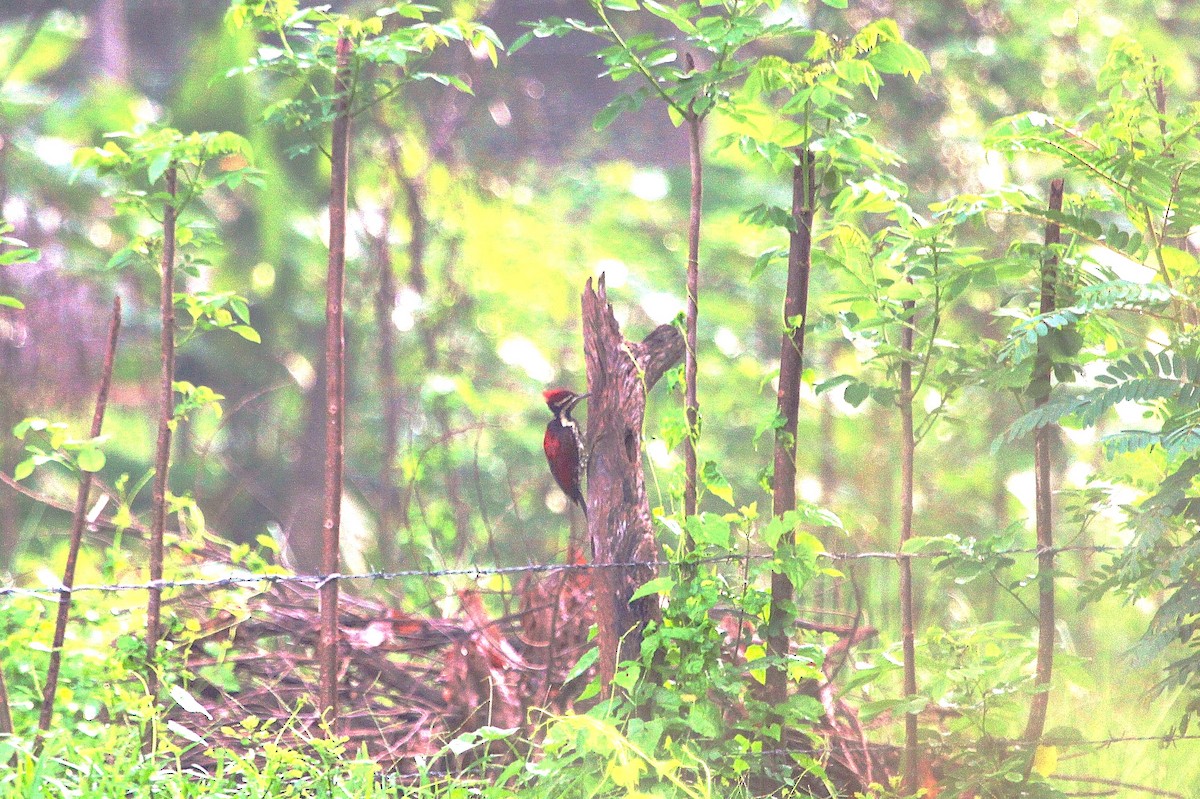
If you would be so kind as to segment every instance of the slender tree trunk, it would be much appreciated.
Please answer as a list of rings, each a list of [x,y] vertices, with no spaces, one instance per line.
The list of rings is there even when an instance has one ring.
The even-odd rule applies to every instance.
[[[337,72],[335,82],[336,95],[331,152],[330,226],[326,308],[326,392],[325,489],[323,527],[322,571],[327,577],[338,573],[340,558],[340,531],[344,462],[345,347],[343,310],[345,281],[345,247],[350,135],[350,84],[349,63],[351,44],[348,38],[342,37],[337,41]],[[333,735],[337,725],[338,626],[338,601],[339,585],[337,579],[325,579],[320,588],[320,613],[321,627],[319,641],[320,694],[319,705],[323,720]]]
[[[1038,645],[1035,684],[1037,692],[1032,699],[1024,739],[1034,751],[1045,725],[1053,666],[1054,645],[1056,634],[1055,624],[1053,508],[1051,474],[1051,449],[1054,438],[1054,426],[1046,425],[1037,429],[1035,436],[1035,521],[1038,553]],[[1053,366],[1046,338],[1042,336],[1038,345],[1038,354],[1032,384],[1035,408],[1044,406],[1049,400]],[[1054,310],[1058,258],[1049,252],[1043,258],[1040,313],[1047,314]],[[1049,205],[1051,211],[1062,213],[1064,184],[1059,178],[1051,182]],[[1059,224],[1049,223],[1045,232],[1045,243],[1048,248],[1062,242]],[[1031,753],[1026,775],[1032,770],[1033,758]]]
[[[149,544],[149,579],[152,584],[162,581],[163,575],[166,506],[174,409],[174,366],[175,350],[174,327],[174,266],[175,252],[177,171],[174,165],[164,172],[167,194],[171,198],[164,207],[160,310],[161,317],[159,411],[154,480],[152,492],[151,529]],[[147,692],[156,707],[158,700],[159,678],[157,659],[157,647],[161,632],[161,587],[154,585],[148,591],[146,640]],[[154,749],[155,721],[150,718],[143,740],[143,751],[149,753]]]
[[[914,345],[915,305],[914,301],[904,301],[904,324],[901,335],[900,394],[900,409],[902,425],[901,442],[901,523],[900,548],[910,539],[913,533],[915,444],[913,416],[913,404],[912,357]],[[903,556],[899,559],[904,691],[907,698],[914,696],[917,691],[915,664],[915,633],[912,571],[911,558]],[[915,712],[905,714],[905,744],[903,756],[903,794],[913,794],[920,786],[918,739],[918,720]]]
[[[685,122],[689,138],[691,185],[688,242],[686,323],[685,384],[685,411],[688,435],[685,440],[685,483],[684,510],[688,517],[697,512],[697,481],[698,475],[697,442],[699,435],[699,416],[697,386],[697,340],[699,253],[703,181],[701,141],[701,118],[690,112]],[[692,544],[688,539],[685,544],[689,550]]]
[[[68,555],[62,581],[64,587],[59,596],[55,628],[40,711],[37,736],[34,744],[35,755],[41,751],[45,733],[49,730],[53,715],[56,690],[61,666],[62,652],[72,599],[72,592],[93,476],[91,472],[82,472],[77,494],[70,534]],[[91,439],[100,436],[107,404],[121,320],[121,302],[118,295],[114,300],[107,345],[90,432]]]
[[[802,162],[793,169],[792,217],[794,228],[791,232],[784,308],[777,407],[784,424],[776,431],[774,455],[773,512],[777,518],[796,508],[796,445],[801,377],[803,369],[805,327],[811,266],[812,230],[815,212],[815,185],[812,155],[805,147],[798,151]],[[768,653],[778,658],[785,658],[788,652],[795,615],[794,588],[788,576],[773,572],[771,579],[770,621],[767,630]],[[773,706],[783,705],[787,697],[787,676],[785,668],[773,667],[767,670],[765,700]],[[786,542],[794,538],[786,534]]]

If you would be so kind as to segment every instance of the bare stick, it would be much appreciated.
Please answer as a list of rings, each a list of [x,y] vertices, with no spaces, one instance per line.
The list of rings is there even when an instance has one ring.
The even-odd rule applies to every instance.
[[[166,501],[174,409],[174,272],[176,213],[175,203],[177,176],[176,167],[172,165],[164,173],[167,195],[171,198],[164,206],[160,309],[161,316],[160,359],[161,363],[158,429],[152,499],[149,562],[149,579],[152,584],[163,579],[163,555],[166,518]],[[158,641],[161,633],[161,587],[155,586],[148,591],[146,640],[147,692],[156,706],[158,698],[159,679],[156,658]],[[155,724],[152,719],[147,725],[143,739],[143,752],[153,752]]]
[[[777,411],[785,422],[776,432],[774,458],[773,512],[779,518],[796,507],[796,447],[801,377],[803,369],[804,339],[811,266],[812,230],[815,212],[815,185],[812,154],[805,148],[799,148],[801,162],[793,168],[792,216],[795,228],[790,232],[788,271],[783,313],[784,331],[782,337]],[[768,652],[782,659],[788,652],[792,622],[795,616],[794,587],[786,574],[772,573],[770,619],[767,631]],[[785,668],[771,667],[766,674],[766,702],[779,707],[787,697],[787,676]]]
[[[686,322],[685,383],[685,410],[688,434],[685,439],[685,482],[684,511],[687,516],[695,515],[697,508],[697,478],[698,474],[697,445],[699,417],[697,387],[697,335],[699,251],[701,220],[702,187],[701,118],[690,110],[686,120],[689,139],[691,186],[688,243]],[[687,59],[689,69],[694,69],[689,53]],[[685,539],[685,543],[690,550],[690,541]]]
[[[1035,684],[1037,692],[1032,699],[1024,738],[1034,749],[1043,732],[1047,714],[1056,632],[1055,626],[1053,509],[1051,475],[1051,450],[1055,433],[1055,426],[1045,425],[1037,429],[1035,436],[1035,523],[1038,550],[1038,645]],[[1053,366],[1046,337],[1039,339],[1036,365],[1031,384],[1035,408],[1048,403]],[[1058,259],[1054,252],[1048,252],[1042,262],[1040,314],[1048,314],[1054,310]],[[1052,212],[1062,213],[1064,182],[1058,179],[1051,182],[1049,207]],[[1048,248],[1061,243],[1060,225],[1049,222],[1045,232],[1045,244]],[[1032,771],[1033,759],[1032,754],[1026,770],[1026,776]]]
[[[93,480],[92,472],[83,472],[81,478],[74,507],[68,554],[62,581],[65,590],[60,593],[54,634],[38,723],[38,733],[34,745],[35,758],[41,750],[45,733],[49,730],[53,715],[56,690],[61,667],[62,649],[71,606],[71,596],[86,517],[88,499]],[[90,433],[93,439],[101,434],[107,403],[121,321],[121,302],[119,296],[115,296],[107,343]]]
[[[343,312],[346,221],[350,126],[350,39],[341,36],[337,43],[337,71],[335,81],[335,111],[331,147],[330,226],[326,310],[326,389],[325,488],[323,530],[322,571],[326,576],[338,572],[344,457],[345,346]],[[319,705],[322,717],[332,734],[337,720],[338,628],[338,580],[327,580],[320,586]]]
[[[903,303],[904,313],[901,337],[900,390],[899,404],[902,423],[901,446],[901,521],[900,548],[910,539],[913,533],[915,444],[913,416],[913,403],[912,356],[914,345],[914,302],[910,300]],[[914,610],[911,559],[902,556],[899,560],[904,691],[907,698],[916,694]],[[905,716],[905,743],[903,755],[903,779],[902,794],[913,795],[920,786],[917,714],[909,711]]]

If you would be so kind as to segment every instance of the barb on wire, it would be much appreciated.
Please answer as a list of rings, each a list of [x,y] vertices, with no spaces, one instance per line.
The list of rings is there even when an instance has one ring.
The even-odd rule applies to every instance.
[[[463,576],[478,579],[484,576],[566,572],[672,566],[676,562],[664,560],[648,560],[603,564],[581,563],[530,564],[513,566],[468,566],[438,569],[418,569],[356,573],[334,573],[326,575],[237,573],[215,578],[162,579],[136,583],[92,584],[78,585],[70,588],[60,585],[38,588],[0,586],[0,600],[6,597],[57,598],[65,593],[143,591],[183,588],[217,589],[258,585],[295,584],[311,586],[317,590],[332,581],[384,581],[407,578],[437,578]],[[834,561],[843,561],[871,559],[898,560],[903,558],[926,559],[954,556],[958,550],[941,550],[911,553],[881,552],[842,553],[826,552],[822,556]],[[698,559],[695,563],[706,564],[770,559],[771,555],[738,553]],[[1054,553],[1077,551],[1100,553],[1119,551],[1119,547],[1094,545],[1054,547]],[[1027,554],[1038,555],[1043,551],[1037,547],[989,551],[986,556]]]

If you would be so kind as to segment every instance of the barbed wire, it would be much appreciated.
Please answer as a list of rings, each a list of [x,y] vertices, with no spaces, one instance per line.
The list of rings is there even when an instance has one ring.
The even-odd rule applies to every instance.
[[[335,573],[327,575],[241,573],[212,578],[163,579],[143,582],[77,585],[69,588],[63,585],[38,588],[0,586],[0,597],[24,597],[51,600],[69,594],[92,592],[106,593],[184,588],[214,589],[268,585],[293,584],[306,585],[318,590],[331,581],[387,581],[407,578],[482,577],[540,573],[585,572],[609,569],[661,568],[677,565],[676,561],[662,559],[602,564],[582,563],[531,564],[508,566],[467,566],[436,569],[417,569],[355,573]],[[958,558],[979,562],[996,556],[1075,552],[1107,553],[1121,551],[1120,547],[1097,545],[1077,545],[1045,548],[1038,547],[975,551],[962,548],[907,553],[882,551],[850,553],[826,552],[818,553],[819,557],[834,561]],[[708,564],[772,559],[773,555],[762,553],[742,553],[702,558],[688,563]]]

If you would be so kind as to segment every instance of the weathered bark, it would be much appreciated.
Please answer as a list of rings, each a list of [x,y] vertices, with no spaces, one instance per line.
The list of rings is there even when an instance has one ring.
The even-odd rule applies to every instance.
[[[326,299],[326,396],[325,477],[322,560],[322,574],[332,575],[338,572],[340,560],[340,530],[344,464],[345,372],[344,300],[345,280],[345,249],[350,123],[350,84],[349,61],[351,44],[348,38],[341,37],[337,44],[336,101],[331,146],[330,228]],[[337,724],[338,626],[338,580],[328,578],[320,587],[321,629],[319,643],[320,690],[319,705],[322,716],[333,734]]]
[[[1056,632],[1055,624],[1053,508],[1051,476],[1051,453],[1055,432],[1054,425],[1044,425],[1035,432],[1035,520],[1038,554],[1038,645],[1035,684],[1037,691],[1032,700],[1024,740],[1034,749],[1043,732],[1047,714]],[[1045,337],[1039,340],[1038,353],[1032,385],[1036,393],[1033,405],[1038,408],[1048,403],[1053,367]],[[1047,314],[1054,310],[1058,258],[1048,252],[1042,262],[1040,313]],[[1061,178],[1051,182],[1049,205],[1051,211],[1062,213],[1064,184]],[[1061,242],[1061,233],[1059,224],[1049,223],[1045,232],[1045,244],[1048,248]],[[1033,758],[1031,753],[1026,775],[1032,770]]]
[[[36,753],[41,751],[44,735],[49,729],[52,720],[66,628],[69,618],[75,574],[93,477],[92,472],[82,472],[77,494],[70,534],[68,554],[62,581],[64,588],[59,597],[55,627],[40,711],[37,736],[34,748]],[[107,404],[121,320],[121,301],[118,295],[114,300],[106,351],[89,436],[94,439],[100,436]]]
[[[607,299],[605,279],[602,274],[594,290],[590,278],[582,297],[584,344],[589,394],[587,432],[587,494],[589,530],[596,565],[619,564],[656,559],[657,550],[646,492],[642,459],[642,432],[647,394],[667,370],[683,360],[685,347],[680,331],[669,325],[659,326],[638,344],[624,340]],[[595,573],[597,619],[599,635],[601,681],[607,691],[621,655],[636,657],[640,651],[641,630],[657,611],[652,596],[630,603],[633,592],[655,574],[650,566],[598,569]]]
[[[794,228],[791,232],[784,305],[777,409],[784,423],[776,432],[774,455],[773,516],[780,517],[796,508],[796,445],[801,377],[803,369],[805,332],[811,265],[812,229],[815,212],[815,177],[811,153],[806,149],[800,149],[801,162],[793,169],[793,192],[791,212]],[[795,613],[794,588],[788,575],[774,572],[771,577],[770,621],[766,632],[768,653],[782,659],[788,652]],[[765,698],[769,704],[780,707],[787,699],[787,677],[785,668],[774,667],[767,670]]]
[[[166,519],[166,506],[174,409],[174,367],[175,361],[174,308],[176,208],[174,204],[177,176],[176,168],[172,165],[164,173],[167,195],[172,199],[165,204],[163,222],[163,249],[161,263],[160,313],[161,317],[159,411],[154,480],[152,492],[151,529],[149,544],[149,578],[151,583],[162,580],[164,556],[163,550]],[[159,678],[156,658],[158,641],[161,634],[161,587],[154,586],[148,591],[146,639],[147,692],[156,706],[158,699]],[[143,751],[150,752],[154,746],[154,723],[148,723],[143,741]]]

